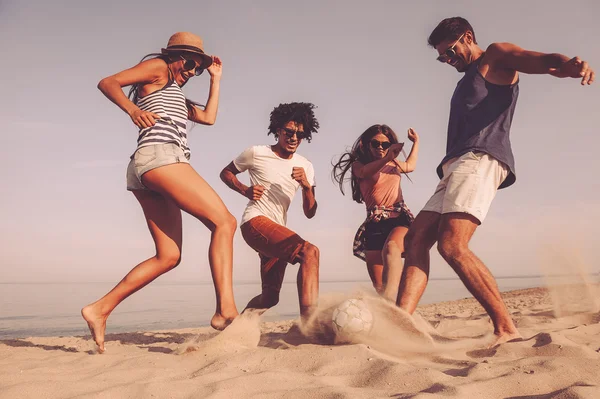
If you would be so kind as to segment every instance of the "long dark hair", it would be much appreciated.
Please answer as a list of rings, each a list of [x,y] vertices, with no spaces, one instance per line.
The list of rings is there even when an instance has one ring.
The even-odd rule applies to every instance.
[[[333,164],[332,177],[334,181],[338,183],[340,190],[344,195],[344,183],[348,180],[350,180],[353,200],[359,203],[363,203],[363,198],[360,189],[357,177],[352,173],[351,169],[354,162],[359,162],[364,165],[369,163],[374,160],[371,154],[369,147],[371,139],[378,134],[383,134],[394,144],[398,143],[398,139],[396,133],[388,126],[384,124],[376,124],[365,130],[355,142],[350,150],[342,154],[337,163]],[[351,174],[350,178],[345,177],[349,170]]]
[[[140,63],[148,59],[152,59],[159,58],[166,62],[167,65],[173,62],[171,56],[177,55],[182,53],[180,52],[169,52],[168,54],[156,53],[151,53],[143,57],[140,61]],[[128,93],[128,97],[133,103],[137,105],[138,97],[138,93],[140,84],[138,83],[132,85]],[[205,108],[205,105],[196,102],[192,100],[186,98],[185,100],[189,115],[195,115],[195,106]],[[173,79],[171,75],[172,73],[169,68],[169,80]],[[184,83],[182,86],[186,84]]]

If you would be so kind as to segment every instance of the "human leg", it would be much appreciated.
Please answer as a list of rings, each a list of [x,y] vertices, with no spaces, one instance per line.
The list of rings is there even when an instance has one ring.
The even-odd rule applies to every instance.
[[[441,216],[438,240],[438,251],[457,274],[466,287],[485,309],[494,324],[494,333],[497,337],[497,344],[521,337],[512,320],[502,298],[494,277],[484,264],[469,248],[469,242],[479,224],[479,220],[471,215],[463,213],[448,213]]]
[[[262,290],[260,294],[250,300],[245,309],[268,309],[276,305],[279,301],[280,292],[287,265],[287,261],[276,258],[271,258],[261,254],[259,255],[261,262],[261,280]]]
[[[369,276],[372,282],[374,288],[378,294],[382,294],[385,287],[384,284],[384,276],[383,278],[384,268],[382,255],[382,251],[378,250],[365,250],[366,263]]]
[[[218,195],[206,181],[187,163],[177,163],[160,167],[146,172],[142,177],[143,184],[153,191],[157,192],[170,199],[180,208],[198,219],[211,231],[211,242],[209,248],[209,260],[216,296],[216,310],[210,324],[217,329],[224,329],[238,314],[233,293],[232,280],[233,258],[233,239],[236,228],[236,221]]]
[[[319,249],[315,246],[307,242],[294,232],[282,225],[278,224],[263,216],[258,216],[246,222],[241,227],[242,236],[249,246],[264,256],[273,259],[279,259],[288,263],[300,263],[297,280],[301,316],[305,319],[316,306],[318,298]]]
[[[314,245],[306,241],[302,246],[298,256],[300,261],[300,265],[297,277],[297,284],[300,307],[300,313],[303,321],[306,321],[314,311],[318,302],[319,284],[319,249]]]
[[[432,211],[421,211],[417,216],[408,231],[405,237],[405,261],[397,299],[397,305],[406,311],[412,314],[415,310],[428,282],[430,263],[429,251],[436,241],[439,222],[440,214]]]
[[[107,318],[117,305],[126,298],[152,281],[162,274],[170,270],[179,264],[181,255],[182,236],[181,219],[181,213],[179,209],[173,202],[159,194],[149,191],[133,191],[142,207],[150,232],[155,243],[156,251],[155,255],[134,267],[112,290],[99,300],[83,308],[81,312],[88,325],[100,352],[104,352],[104,338]]]
[[[394,228],[390,233],[382,251],[384,291],[383,296],[387,299],[394,302],[397,300],[398,292],[403,269],[403,262],[402,255],[404,251],[404,240],[409,228],[402,226]]]

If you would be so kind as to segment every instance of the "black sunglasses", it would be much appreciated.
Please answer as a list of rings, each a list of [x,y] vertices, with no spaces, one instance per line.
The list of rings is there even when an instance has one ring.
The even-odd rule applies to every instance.
[[[298,139],[303,139],[307,138],[304,131],[298,131],[294,130],[284,127],[281,128],[285,133],[288,138],[292,138],[296,134]]]
[[[379,141],[374,139],[370,141],[370,144],[372,148],[376,149],[380,147],[384,149],[385,150],[389,149],[391,147],[392,143],[388,141]]]
[[[445,51],[444,54],[438,56],[437,59],[440,62],[445,63],[450,59],[451,59],[456,56],[456,50],[455,52],[454,48],[456,45],[462,38],[465,34],[464,32],[454,43],[454,44]]]
[[[196,61],[189,59],[189,60],[180,55],[180,59],[184,60],[183,69],[186,71],[194,70],[195,77],[196,76],[198,76],[202,74],[204,70],[201,66],[196,63]]]

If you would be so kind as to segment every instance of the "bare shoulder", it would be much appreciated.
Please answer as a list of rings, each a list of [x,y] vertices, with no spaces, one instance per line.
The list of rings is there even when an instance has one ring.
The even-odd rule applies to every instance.
[[[515,52],[519,47],[511,43],[503,42],[497,42],[491,44],[486,48],[483,60],[481,61],[487,64],[497,64],[501,62],[506,56],[511,54]]]
[[[137,66],[147,71],[152,73],[157,76],[168,74],[168,65],[163,59],[159,58],[155,58],[143,61]]]
[[[517,47],[515,44],[506,42],[494,42],[489,45],[486,50],[486,54],[495,55],[503,54],[504,53],[509,52],[516,47]]]
[[[496,42],[489,45],[486,49],[482,59],[479,65],[479,70],[485,79],[494,84],[505,85],[511,84],[517,81],[518,75],[515,68],[511,67],[510,58],[521,50],[518,46],[512,43],[504,42]]]
[[[364,164],[357,160],[358,161],[354,161],[351,166],[352,173],[355,175],[364,167]]]
[[[364,164],[357,160],[352,163],[352,168],[360,168],[364,166]]]

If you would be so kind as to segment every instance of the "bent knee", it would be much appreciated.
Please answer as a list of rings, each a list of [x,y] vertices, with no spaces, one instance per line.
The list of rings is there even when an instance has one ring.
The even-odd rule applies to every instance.
[[[156,257],[159,263],[161,268],[168,270],[170,270],[176,267],[180,264],[181,260],[181,252],[178,250],[170,250],[172,251],[158,253]]]
[[[404,246],[406,251],[419,250],[430,250],[434,244],[437,238],[428,235],[422,232],[415,231],[410,229],[404,239]]]
[[[438,242],[437,249],[439,253],[446,261],[450,262],[459,258],[465,253],[469,251],[468,246],[455,242],[451,240],[442,240]]]
[[[387,242],[386,242],[382,251],[382,253],[384,256],[388,255],[393,256],[397,255],[400,256],[403,251],[403,248],[396,243],[395,241],[391,240]]]
[[[234,233],[237,227],[237,220],[231,213],[227,212],[223,215],[213,219],[214,228],[216,229],[225,230]]]
[[[302,252],[305,258],[308,257],[319,259],[320,253],[319,249],[315,245],[308,242],[305,242],[302,246],[301,252]]]

